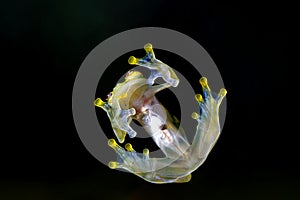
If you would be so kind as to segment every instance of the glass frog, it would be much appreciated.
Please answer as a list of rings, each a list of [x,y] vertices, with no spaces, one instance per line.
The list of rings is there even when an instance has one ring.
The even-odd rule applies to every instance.
[[[95,106],[102,108],[107,114],[110,120],[112,128],[119,143],[124,143],[127,133],[130,138],[134,138],[138,134],[130,125],[133,119],[140,123],[145,130],[151,137],[164,154],[164,158],[151,158],[147,147],[141,152],[135,151],[130,143],[125,144],[125,149],[119,145],[114,139],[108,139],[108,145],[117,153],[117,161],[112,161],[108,164],[111,169],[122,168],[152,183],[181,183],[191,181],[191,173],[197,169],[204,162],[220,135],[219,114],[219,107],[223,99],[227,92],[224,88],[220,89],[219,95],[213,96],[206,78],[202,77],[199,82],[203,90],[203,97],[200,93],[195,95],[195,99],[199,106],[199,111],[192,113],[191,117],[197,121],[197,125],[193,141],[189,142],[182,127],[178,127],[174,125],[174,120],[166,109],[158,100],[155,96],[156,93],[170,87],[177,87],[179,80],[176,74],[172,68],[155,57],[152,45],[149,43],[144,46],[146,55],[142,58],[129,57],[128,63],[132,65],[136,65],[148,68],[151,72],[149,77],[145,78],[141,72],[131,70],[126,74],[124,82],[117,84],[109,95],[106,102],[98,98],[94,101]],[[154,81],[160,76],[166,83],[155,85]]]

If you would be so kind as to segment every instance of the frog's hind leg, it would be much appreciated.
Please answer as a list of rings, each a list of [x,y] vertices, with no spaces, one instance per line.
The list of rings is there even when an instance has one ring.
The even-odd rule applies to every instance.
[[[198,123],[196,131],[193,142],[190,149],[191,157],[197,160],[199,160],[198,165],[200,165],[205,159],[217,140],[220,134],[219,115],[219,107],[222,100],[226,96],[226,91],[223,87],[215,98],[211,93],[211,91],[208,85],[206,77],[202,77],[199,82],[202,86],[203,92],[203,96],[200,94],[195,94],[195,98],[198,103],[200,108],[199,112],[192,112],[192,118],[198,121]]]

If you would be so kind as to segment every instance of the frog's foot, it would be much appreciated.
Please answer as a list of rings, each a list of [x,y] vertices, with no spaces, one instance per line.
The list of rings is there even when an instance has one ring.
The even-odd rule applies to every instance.
[[[126,132],[129,136],[131,138],[135,137],[137,133],[130,127],[129,122],[132,121],[127,118],[129,118],[133,115],[137,114],[134,108],[129,108],[131,109],[124,110],[120,110],[119,114],[120,115],[116,116],[115,120],[119,122],[118,124],[120,129]]]
[[[195,158],[195,159],[199,160],[199,166],[205,160],[208,154],[217,140],[220,134],[219,115],[219,107],[221,103],[227,92],[225,88],[222,88],[217,96],[212,95],[212,93],[208,85],[206,77],[202,77],[199,81],[202,87],[203,91],[203,96],[200,94],[195,94],[195,98],[199,105],[199,112],[192,112],[192,118],[198,121],[198,123],[195,136],[190,150],[191,157]]]
[[[148,170],[151,171],[151,167],[149,164],[149,150],[144,148],[143,153],[140,153],[135,151],[130,143],[125,144],[125,149],[118,145],[114,139],[110,139],[108,140],[108,144],[117,154],[117,162],[113,161],[109,162],[108,165],[111,169],[122,168],[134,173],[139,173],[144,172]]]
[[[114,139],[109,139],[108,144],[117,154],[117,161],[111,161],[107,164],[111,169],[115,169],[119,168],[124,169],[140,177],[149,182],[162,184],[163,183],[170,183],[172,182],[181,183],[190,181],[192,175],[188,174],[186,175],[185,171],[180,170],[176,164],[176,160],[168,158],[149,158],[149,151],[146,147],[142,153],[136,152],[130,143],[125,144],[125,149],[118,145]]]
[[[103,109],[107,113],[116,136],[117,136],[119,142],[122,143],[124,142],[126,134],[126,132],[129,136],[131,138],[135,137],[137,133],[131,128],[129,124],[131,121],[130,117],[136,114],[136,109],[132,108],[125,110],[120,109],[113,111],[112,109],[107,102],[103,102],[101,98],[97,98],[94,102],[94,105]]]
[[[153,85],[156,79],[160,77],[169,84],[174,87],[175,87],[179,84],[179,80],[172,68],[171,68],[167,65],[159,60],[155,58],[155,55],[152,46],[153,45],[149,43],[144,46],[146,53],[146,55],[142,58],[137,58],[133,56],[129,56],[128,63],[132,65],[137,65],[145,67],[151,70],[151,74],[147,80],[147,84],[152,85]]]
[[[111,112],[111,108],[108,104],[108,103],[103,101],[101,98],[98,98],[94,101],[94,105],[101,108],[108,113]]]

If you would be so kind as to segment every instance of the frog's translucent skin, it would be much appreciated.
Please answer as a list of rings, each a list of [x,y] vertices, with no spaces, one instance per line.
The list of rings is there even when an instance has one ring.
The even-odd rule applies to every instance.
[[[130,122],[134,119],[140,123],[165,155],[165,158],[149,158],[149,149],[145,149],[142,153],[136,152],[130,143],[126,144],[124,149],[113,139],[108,140],[108,145],[116,151],[117,155],[117,162],[111,161],[108,166],[113,169],[118,168],[122,168],[133,173],[149,182],[156,183],[187,182],[191,179],[191,173],[199,167],[205,160],[220,135],[219,114],[219,107],[222,100],[226,94],[226,90],[223,88],[216,97],[212,96],[210,89],[207,83],[207,79],[203,76],[199,81],[203,89],[204,98],[199,94],[195,95],[196,102],[199,104],[200,111],[192,113],[192,118],[198,121],[195,135],[192,144],[188,141],[182,128],[176,128],[170,114],[156,98],[155,93],[172,86],[175,87],[179,84],[179,80],[171,67],[156,59],[151,44],[147,44],[143,47],[146,51],[146,55],[143,59],[138,59],[132,56],[128,60],[129,64],[138,65],[149,68],[152,71],[150,77],[146,79],[139,71],[129,71],[126,76],[124,82],[118,84],[108,96],[107,102],[102,101],[99,97],[95,101],[95,105],[105,110],[111,122],[112,127],[119,142],[123,143],[125,139],[126,133],[132,138],[137,134],[130,126]],[[167,82],[160,85],[152,85],[157,77],[161,77]]]

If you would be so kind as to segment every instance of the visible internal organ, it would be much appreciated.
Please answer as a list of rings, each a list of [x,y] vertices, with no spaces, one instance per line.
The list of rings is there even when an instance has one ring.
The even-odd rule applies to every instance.
[[[201,94],[196,94],[195,99],[199,105],[200,111],[192,113],[192,118],[198,121],[195,135],[192,144],[188,141],[182,127],[176,128],[171,116],[161,103],[155,97],[156,93],[171,86],[175,87],[179,84],[179,80],[172,68],[163,63],[155,58],[151,43],[144,46],[147,54],[142,60],[130,56],[129,61],[130,64],[135,64],[149,68],[152,71],[150,76],[147,80],[139,71],[129,71],[126,76],[124,82],[118,84],[108,96],[107,102],[102,101],[99,97],[95,101],[95,105],[105,110],[111,122],[112,127],[119,142],[123,143],[127,133],[131,138],[135,137],[137,133],[131,128],[130,124],[133,119],[137,120],[151,137],[164,154],[165,158],[150,158],[148,149],[146,147],[142,153],[135,151],[130,143],[126,144],[124,149],[113,139],[108,140],[108,145],[116,151],[117,155],[117,162],[113,161],[108,164],[111,169],[122,168],[133,173],[149,182],[156,183],[187,182],[191,179],[191,173],[199,167],[205,160],[220,135],[219,116],[219,107],[222,100],[226,93],[226,89],[221,89],[219,93],[216,97],[212,96],[206,78],[202,77],[199,81],[202,87],[204,99]],[[166,83],[159,85],[153,85],[154,80],[161,76]]]

